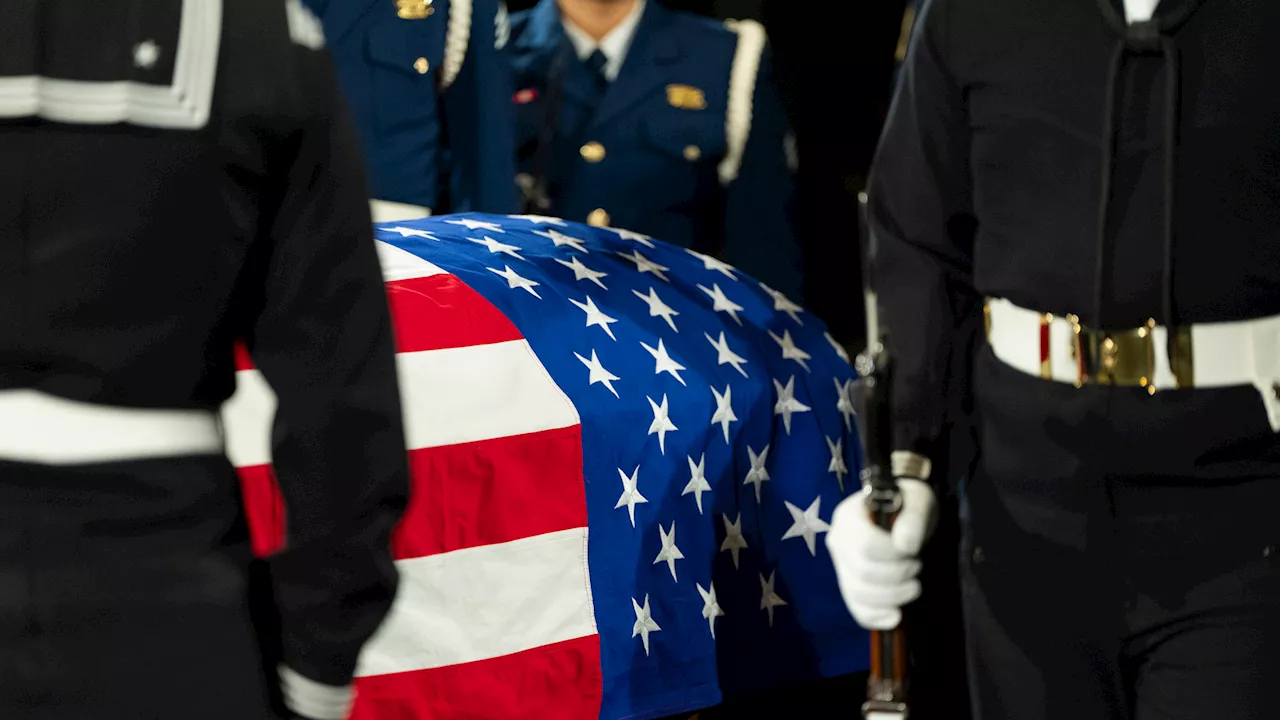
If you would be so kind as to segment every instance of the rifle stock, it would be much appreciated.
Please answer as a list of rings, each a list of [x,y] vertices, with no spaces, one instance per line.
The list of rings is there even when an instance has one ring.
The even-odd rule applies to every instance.
[[[901,494],[892,471],[892,424],[891,420],[893,365],[885,344],[885,329],[879,321],[876,292],[872,281],[871,264],[874,253],[874,246],[866,216],[866,193],[859,195],[859,223],[862,248],[864,291],[866,302],[868,347],[856,360],[855,367],[859,376],[863,454],[862,483],[870,489],[867,499],[867,512],[878,526],[890,531],[901,507]],[[905,720],[908,715],[908,653],[905,627],[901,624],[890,631],[870,631],[870,670],[866,701],[862,707],[864,720]]]

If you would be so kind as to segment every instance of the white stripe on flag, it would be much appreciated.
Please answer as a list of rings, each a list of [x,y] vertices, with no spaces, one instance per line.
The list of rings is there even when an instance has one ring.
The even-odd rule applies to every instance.
[[[443,269],[398,247],[382,241],[376,241],[376,247],[385,282],[390,282],[432,276],[446,273]]]
[[[587,563],[587,531],[585,527],[530,537],[500,544],[469,548],[431,556],[396,561],[401,583],[391,611],[361,655],[356,674],[362,677],[436,668],[494,658],[596,634]]]
[[[573,404],[556,385],[526,341],[518,340],[493,344],[396,354],[408,450],[414,450],[519,435],[579,425],[579,416]],[[250,467],[270,463],[270,430],[275,410],[275,396],[258,370],[238,371],[236,392],[223,408],[228,457],[235,467]]]
[[[260,372],[256,370],[243,370],[236,373],[236,389],[231,398],[222,406],[221,413],[226,439],[226,455],[236,468],[264,465],[271,461],[271,429],[277,404],[276,397]]]
[[[428,448],[525,434],[579,425],[579,416],[573,404],[554,382],[525,339],[485,345],[397,354],[408,449]]]

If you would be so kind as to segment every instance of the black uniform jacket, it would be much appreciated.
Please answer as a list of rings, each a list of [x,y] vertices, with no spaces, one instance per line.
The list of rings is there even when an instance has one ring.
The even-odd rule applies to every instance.
[[[1280,3],[1264,0],[1163,0],[1154,17],[1155,28],[1126,26],[1120,0],[929,0],[923,3],[870,179],[868,211],[878,245],[875,270],[892,352],[898,360],[895,445],[930,455],[946,422],[947,388],[963,381],[950,375],[965,338],[958,334],[985,297],[1000,297],[1041,312],[1078,315],[1083,324],[1100,329],[1137,328],[1150,318],[1169,325],[1237,320],[1280,313],[1280,94],[1273,88],[1280,66]]]
[[[294,2],[251,0],[154,1],[3,0],[0,11],[0,389],[27,388],[77,400],[120,406],[218,409],[234,390],[233,342],[242,338],[278,398],[272,457],[289,511],[288,548],[271,560],[285,661],[294,671],[322,684],[344,686],[351,680],[360,646],[384,617],[397,584],[387,539],[405,504],[407,469],[388,308],[372,233],[362,166],[348,114],[340,102],[322,34]]]

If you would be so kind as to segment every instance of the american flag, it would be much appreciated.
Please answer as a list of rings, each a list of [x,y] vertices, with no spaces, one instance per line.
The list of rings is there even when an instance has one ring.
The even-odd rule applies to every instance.
[[[363,653],[358,669],[355,720],[430,718],[574,720],[652,718],[713,706],[724,698],[786,684],[866,670],[868,640],[841,602],[823,539],[834,505],[857,488],[859,446],[852,394],[854,371],[822,323],[791,300],[718,260],[635,233],[537,216],[463,214],[379,225],[376,232],[395,328],[412,479],[412,500],[392,542],[403,582],[391,613]],[[274,398],[248,357],[241,356],[236,396],[224,408],[231,458],[241,474],[259,553],[277,546],[285,513],[272,482],[268,438]]]

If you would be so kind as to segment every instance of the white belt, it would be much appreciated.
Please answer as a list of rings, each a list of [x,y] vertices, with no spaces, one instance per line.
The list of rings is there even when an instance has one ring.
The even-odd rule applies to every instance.
[[[369,200],[373,223],[406,221],[430,217],[432,213],[431,209],[426,207],[375,199]]]
[[[221,454],[225,446],[217,414],[208,411],[163,410],[112,407],[78,402],[27,389],[0,391],[0,460],[55,465],[84,464],[166,457]]]
[[[1183,329],[1189,340],[1190,371],[1177,372],[1170,366],[1168,349],[1169,329],[1159,325],[1149,326],[1153,363],[1146,387],[1152,393],[1185,387],[1212,388],[1253,385],[1261,394],[1273,428],[1280,432],[1280,315],[1240,321],[1195,324]],[[1007,365],[1029,374],[1058,382],[1081,384],[1081,375],[1076,341],[1078,325],[1072,319],[1022,308],[1004,299],[989,299],[987,303],[987,337],[994,354]]]

